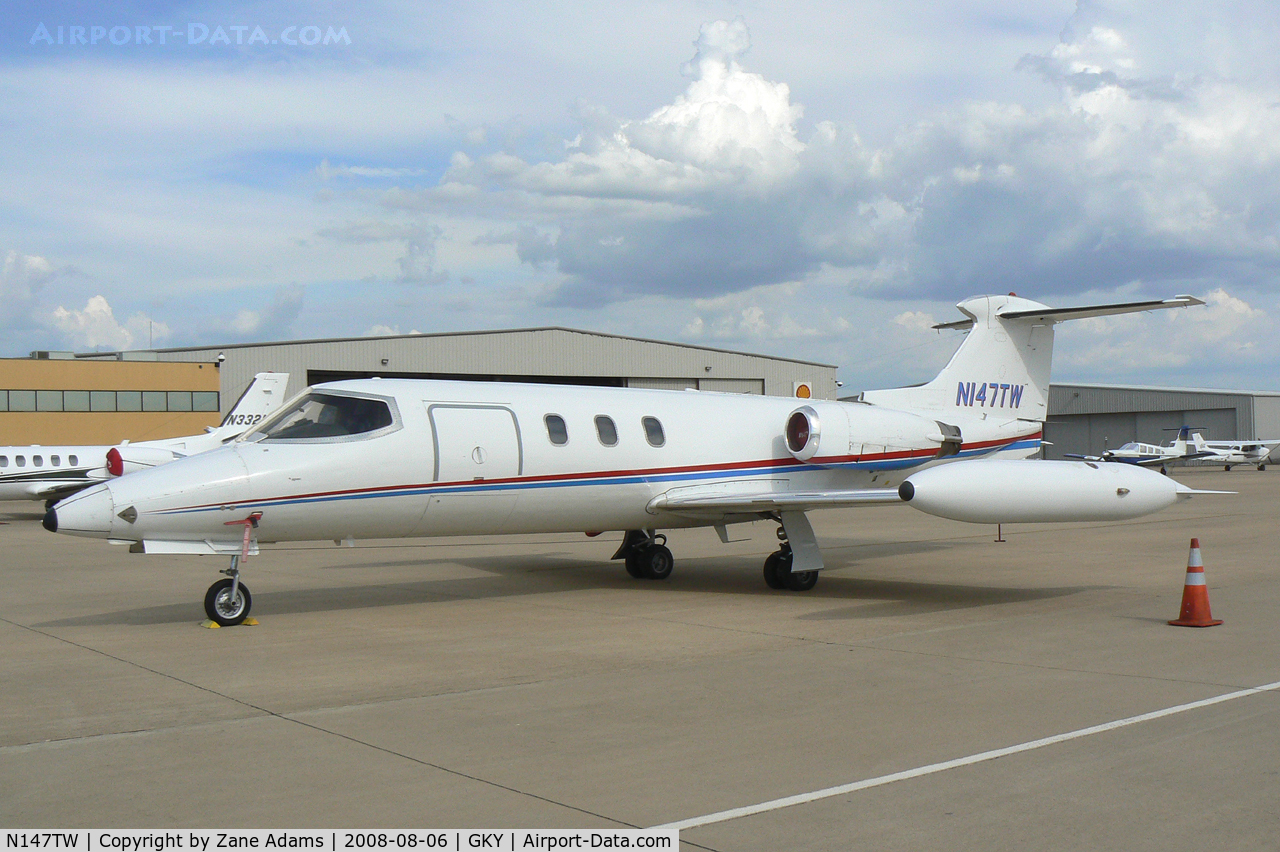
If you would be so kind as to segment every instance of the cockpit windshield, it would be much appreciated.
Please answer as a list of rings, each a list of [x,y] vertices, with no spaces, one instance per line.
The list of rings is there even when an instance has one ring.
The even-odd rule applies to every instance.
[[[391,403],[384,399],[316,392],[310,392],[299,398],[291,405],[247,435],[246,439],[252,441],[270,441],[336,439],[365,437],[393,426],[396,422]]]

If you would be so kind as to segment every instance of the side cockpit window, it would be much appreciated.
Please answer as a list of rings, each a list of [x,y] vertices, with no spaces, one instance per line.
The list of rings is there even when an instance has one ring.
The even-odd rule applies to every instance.
[[[372,437],[398,428],[392,402],[386,399],[330,393],[312,392],[302,397],[276,416],[266,421],[245,438],[251,440],[274,441],[314,440],[331,441]]]

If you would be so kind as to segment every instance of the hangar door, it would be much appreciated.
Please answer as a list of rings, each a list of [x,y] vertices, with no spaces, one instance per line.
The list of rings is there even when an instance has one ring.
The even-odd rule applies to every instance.
[[[428,408],[434,436],[435,462],[434,479],[439,482],[449,482],[507,478],[521,475],[522,457],[519,434],[514,414],[510,409],[500,407],[433,405]]]

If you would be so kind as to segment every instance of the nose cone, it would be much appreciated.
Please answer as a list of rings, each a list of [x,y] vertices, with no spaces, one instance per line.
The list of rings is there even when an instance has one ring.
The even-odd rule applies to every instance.
[[[106,538],[110,535],[114,513],[114,502],[110,489],[104,484],[83,491],[61,501],[45,515],[43,524],[49,531],[80,536]]]

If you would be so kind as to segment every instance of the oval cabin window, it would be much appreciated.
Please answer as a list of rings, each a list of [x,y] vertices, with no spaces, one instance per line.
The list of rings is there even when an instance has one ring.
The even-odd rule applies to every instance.
[[[618,440],[616,427],[614,421],[607,416],[600,415],[595,418],[595,424],[600,442],[607,447],[612,447],[617,445]]]
[[[663,427],[659,420],[654,417],[648,416],[641,419],[644,428],[646,439],[651,446],[658,447],[664,446],[665,442],[665,436]]]
[[[553,414],[548,414],[544,418],[549,440],[553,445],[560,446],[567,444],[568,440],[567,430],[565,422],[561,416]]]

